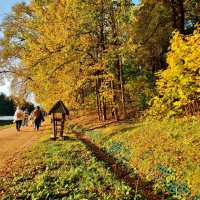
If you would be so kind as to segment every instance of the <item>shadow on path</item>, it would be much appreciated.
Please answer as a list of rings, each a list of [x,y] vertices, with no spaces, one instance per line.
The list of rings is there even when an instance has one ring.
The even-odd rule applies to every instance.
[[[133,178],[130,174],[130,169],[124,166],[120,166],[118,160],[110,155],[104,150],[100,148],[94,143],[89,140],[84,134],[85,133],[78,133],[77,131],[76,135],[78,139],[82,141],[91,152],[95,155],[97,159],[102,161],[106,163],[106,164],[110,169],[116,176],[118,179],[123,180],[128,185],[135,191],[137,187],[137,191],[146,199],[151,200],[161,200],[165,199],[164,197],[160,195],[156,195],[153,190],[151,181],[150,183],[137,177],[135,177]]]

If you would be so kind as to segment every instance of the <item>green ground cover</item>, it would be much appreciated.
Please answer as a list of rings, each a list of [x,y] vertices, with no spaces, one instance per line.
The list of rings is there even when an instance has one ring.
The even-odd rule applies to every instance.
[[[21,161],[14,166],[12,174],[8,177],[0,178],[0,188],[3,188],[0,194],[2,199],[64,199],[71,200],[80,199],[84,200],[89,199],[113,200],[120,199],[118,200],[127,199],[142,199],[140,195],[134,194],[134,191],[122,181],[118,180],[111,172],[104,162],[98,161],[91,151],[88,150],[85,144],[78,139],[72,133],[71,135],[63,140],[57,141],[50,140],[49,137],[40,142],[32,149],[24,155]]]
[[[173,119],[160,122],[156,121],[137,123],[115,123],[106,127],[93,129],[90,130],[86,127],[78,125],[74,126],[71,123],[70,127],[78,131],[84,131],[87,136],[100,147],[105,149],[110,154],[118,158],[122,162],[133,170],[139,176],[155,183],[154,186],[155,191],[160,194],[167,194],[173,198],[180,199],[200,199],[200,190],[199,192],[200,184],[200,168],[199,164],[200,156],[200,122],[196,119],[189,119],[185,118],[183,119]]]
[[[200,173],[199,163],[200,157],[199,151],[200,137],[200,122],[196,119],[173,119],[160,122],[156,121],[135,123],[112,123],[108,125],[96,128],[95,125],[88,127],[84,124],[84,120],[79,119],[80,123],[70,121],[66,129],[69,135],[64,140],[56,141],[49,140],[49,137],[40,142],[24,156],[22,161],[15,166],[11,176],[0,180],[0,186],[3,188],[2,193],[2,199],[105,199],[144,199],[141,187],[130,188],[121,178],[121,180],[116,176],[105,161],[98,158],[90,148],[79,138],[73,133],[82,132],[100,149],[106,152],[112,158],[116,158],[116,165],[120,165],[125,167],[129,170],[128,173],[134,177],[138,177],[138,181],[145,179],[153,184],[155,193],[159,195],[168,195],[167,199],[190,199],[195,200],[199,199]]]

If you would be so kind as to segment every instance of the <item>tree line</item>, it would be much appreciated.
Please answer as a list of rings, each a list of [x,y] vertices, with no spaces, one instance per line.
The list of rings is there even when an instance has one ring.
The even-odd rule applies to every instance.
[[[34,111],[34,105],[32,103],[28,102],[27,102],[24,100],[22,104],[21,100],[16,97],[12,96],[12,95],[8,97],[4,93],[0,93],[0,116],[10,116],[14,115],[14,113],[16,109],[16,108],[19,104],[23,110],[28,109],[28,110],[30,114],[33,109]]]
[[[14,114],[15,110],[13,100],[9,99],[5,94],[1,93],[0,94],[0,109],[1,107],[0,111],[0,115],[3,116],[9,116]]]
[[[126,119],[131,112],[137,114],[146,109],[152,107],[148,113],[152,115],[179,115],[196,114],[199,110],[199,60],[194,54],[194,50],[199,52],[199,46],[195,44],[199,36],[199,27],[194,27],[200,20],[200,4],[198,0],[141,0],[139,5],[134,5],[131,0],[42,0],[40,1],[33,1],[29,4],[24,3],[18,3],[12,8],[12,12],[5,18],[1,26],[4,36],[0,41],[1,48],[0,53],[1,62],[0,73],[11,77],[12,81],[11,87],[14,96],[25,98],[29,93],[34,93],[38,102],[48,110],[57,100],[62,99],[70,110],[96,109],[99,120],[105,120],[110,116],[118,120],[121,115]],[[173,57],[177,47],[177,54],[188,47],[187,53],[189,57],[182,53],[181,58]],[[172,68],[171,73],[165,75],[161,73]],[[174,84],[177,90],[171,95],[172,90],[167,88],[173,88]],[[179,75],[189,77],[183,80],[178,79]],[[167,83],[169,78],[171,81],[171,85]],[[180,73],[182,66],[185,70]],[[192,76],[196,81],[191,81]],[[193,69],[188,65],[194,65]]]

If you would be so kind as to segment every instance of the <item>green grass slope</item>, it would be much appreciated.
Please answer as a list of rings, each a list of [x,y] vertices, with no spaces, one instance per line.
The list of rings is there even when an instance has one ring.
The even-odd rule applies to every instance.
[[[12,171],[0,177],[0,199],[96,199],[120,199],[147,199],[151,200],[168,199],[192,199],[196,200],[200,198],[199,193],[200,183],[199,179],[200,175],[200,169],[199,165],[200,155],[200,124],[198,120],[194,119],[173,119],[160,122],[159,121],[143,122],[115,122],[109,121],[105,123],[98,123],[94,116],[86,115],[85,116],[69,120],[66,127],[64,139],[55,141],[50,139],[49,133],[52,133],[52,127],[42,141],[38,142],[33,149],[26,153],[22,159],[12,167]]]
[[[0,199],[46,199],[87,200],[85,199],[94,200],[100,199],[107,200],[139,199],[143,199],[143,198],[122,181],[117,178],[110,170],[110,168],[106,166],[104,162],[96,159],[92,152],[88,150],[85,144],[73,134],[64,138],[64,140],[58,140],[54,141],[50,139],[49,135],[42,141],[38,143],[35,147],[25,154],[23,158],[14,166],[12,172],[3,177],[0,177]]]
[[[83,120],[79,120],[82,125],[77,122],[69,124],[69,128],[70,128],[76,131],[84,131],[87,136],[101,148],[106,150],[111,155],[117,158],[120,162],[129,167],[142,179],[154,182],[154,190],[160,194],[167,194],[172,197],[178,199],[199,199],[200,178],[200,122],[196,119],[189,119],[186,118],[182,119],[173,119],[160,122],[156,121],[137,123],[114,123],[100,127],[96,125],[91,126]]]

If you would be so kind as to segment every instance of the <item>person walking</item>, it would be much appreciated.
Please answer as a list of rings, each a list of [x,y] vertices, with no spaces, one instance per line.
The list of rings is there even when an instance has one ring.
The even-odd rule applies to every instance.
[[[31,121],[31,126],[35,127],[34,124],[34,110],[33,110],[30,115],[29,117],[30,123]]]
[[[23,119],[24,121],[24,113],[20,108],[19,106],[18,106],[14,114],[14,121],[16,124],[16,130],[19,131],[20,131],[21,126],[22,124]]]
[[[29,113],[27,109],[24,111],[24,117],[23,126],[26,126],[24,125],[28,126]]]
[[[39,130],[39,128],[42,118],[42,111],[41,111],[39,106],[38,105],[34,111],[33,115],[34,119],[34,130]]]

